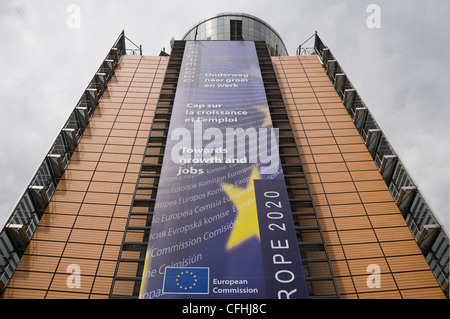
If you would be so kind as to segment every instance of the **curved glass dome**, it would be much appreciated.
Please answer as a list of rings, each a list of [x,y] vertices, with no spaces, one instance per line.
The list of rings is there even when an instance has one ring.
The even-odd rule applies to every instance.
[[[202,20],[196,24],[183,36],[182,40],[231,40],[266,41],[269,51],[272,56],[287,56],[288,52],[279,34],[268,24],[262,20],[254,16],[242,13],[220,13],[215,16]]]

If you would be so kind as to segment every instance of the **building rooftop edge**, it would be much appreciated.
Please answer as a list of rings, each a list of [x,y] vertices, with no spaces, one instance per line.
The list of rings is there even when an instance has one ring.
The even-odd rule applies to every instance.
[[[250,18],[259,22],[265,25],[266,26],[276,34],[282,43],[286,51],[287,52],[288,52],[287,48],[283,40],[283,39],[274,27],[273,27],[268,23],[260,18],[250,14],[241,12],[224,12],[214,15],[210,16],[207,18],[201,20],[196,23],[191,27],[185,33],[181,39],[184,40],[189,33],[195,28],[199,25],[207,21],[217,18],[225,16],[240,16]]]

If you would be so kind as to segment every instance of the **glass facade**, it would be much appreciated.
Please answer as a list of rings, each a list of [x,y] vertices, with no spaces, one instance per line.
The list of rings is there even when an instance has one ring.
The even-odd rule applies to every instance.
[[[182,40],[220,40],[231,41],[235,40],[248,41],[264,41],[268,44],[269,51],[272,56],[287,56],[288,52],[281,38],[275,30],[270,25],[258,18],[251,15],[240,13],[221,13],[216,16],[203,20],[195,25],[183,36]]]

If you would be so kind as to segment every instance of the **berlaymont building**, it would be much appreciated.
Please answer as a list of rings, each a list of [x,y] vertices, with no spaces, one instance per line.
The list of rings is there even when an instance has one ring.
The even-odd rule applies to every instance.
[[[170,52],[162,51],[159,56],[147,56],[121,33],[100,64],[63,127],[23,194],[18,194],[18,202],[0,233],[0,299],[167,299],[172,298],[195,299],[448,299],[449,265],[449,238],[364,102],[319,33],[312,34],[308,47],[299,46],[295,55],[289,55],[281,36],[269,24],[254,16],[240,13],[223,13],[198,22],[180,40],[172,39]]]

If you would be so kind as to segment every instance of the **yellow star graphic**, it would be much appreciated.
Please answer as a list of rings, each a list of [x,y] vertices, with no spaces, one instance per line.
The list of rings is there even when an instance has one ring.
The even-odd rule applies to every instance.
[[[260,178],[256,166],[252,172],[249,182],[246,188],[236,187],[234,185],[226,183],[221,183],[222,188],[237,208],[237,213],[235,226],[233,228],[227,243],[226,248],[228,251],[248,239],[256,235],[258,239],[260,238],[258,220],[257,211],[254,188],[254,180]]]
[[[270,111],[268,106],[256,106],[254,107],[260,111],[260,112],[264,113],[265,117],[263,125],[260,127],[266,127],[271,125],[272,123],[271,118]]]
[[[153,251],[154,245],[147,247],[146,257],[145,258],[143,275],[144,279],[141,284],[140,291],[140,296],[141,296],[146,292],[148,284],[149,278],[149,273],[151,266],[152,258],[151,253],[152,249]]]

